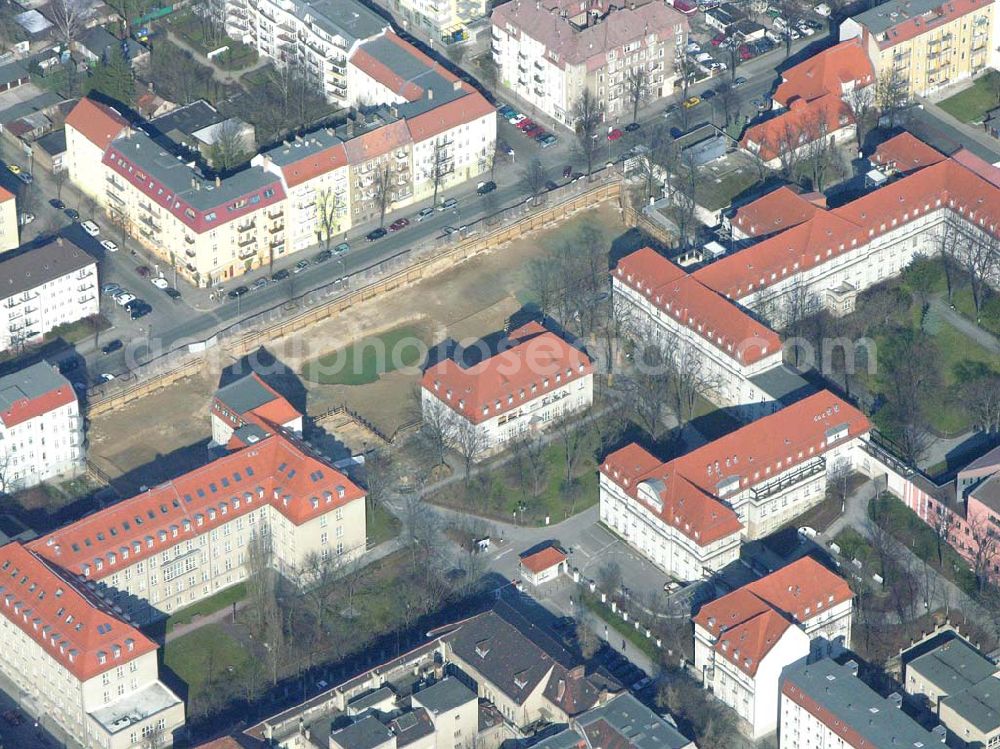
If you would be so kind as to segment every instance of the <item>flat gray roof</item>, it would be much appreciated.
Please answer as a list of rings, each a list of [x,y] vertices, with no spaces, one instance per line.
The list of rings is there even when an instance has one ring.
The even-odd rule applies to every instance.
[[[909,108],[905,113],[905,129],[932,147],[949,156],[961,148],[965,148],[975,155],[991,164],[1000,163],[1000,142],[996,148],[990,147],[976,139],[968,136],[952,125],[921,106]],[[984,137],[990,137],[984,133]]]
[[[412,698],[435,715],[454,709],[471,701],[477,700],[477,695],[459,680],[453,677],[448,677],[414,694]]]
[[[906,666],[907,670],[914,670],[941,690],[950,695],[973,686],[994,673],[998,669],[991,661],[960,637],[956,637],[912,661]]]
[[[216,398],[225,404],[232,410],[241,414],[250,411],[276,399],[275,395],[261,384],[256,375],[251,373],[219,389],[216,393]]]
[[[786,365],[782,364],[749,378],[751,382],[776,400],[786,404],[793,401],[798,400],[815,391],[816,387]]]
[[[990,676],[969,688],[954,695],[950,695],[942,700],[942,705],[946,704],[960,716],[984,733],[990,733],[1000,728],[1000,679]]]
[[[24,247],[0,255],[0,299],[23,293],[58,278],[96,263],[95,259],[68,239],[59,237],[40,247]]]
[[[187,136],[192,136],[194,132],[227,119],[205,100],[198,100],[187,105],[180,107],[149,121],[150,125],[165,135],[169,135],[175,131]]]
[[[388,68],[405,82],[415,84],[425,90],[433,90],[433,100],[425,95],[416,101],[397,104],[399,115],[405,118],[411,118],[466,95],[465,91],[460,88],[456,90],[454,83],[442,76],[436,68],[428,66],[424,61],[412,54],[405,48],[391,41],[384,36],[380,36],[361,45],[362,49]]]
[[[974,487],[969,493],[985,505],[993,510],[1000,511],[1000,472]]]
[[[537,743],[530,745],[530,749],[577,749],[580,745],[583,739],[580,735],[571,729],[567,729],[546,738]]]
[[[345,749],[373,749],[392,739],[394,735],[390,729],[373,716],[369,715],[343,729],[335,731],[330,734],[330,741]]]
[[[112,735],[124,730],[176,704],[180,703],[180,699],[160,682],[157,681],[136,692],[131,693],[89,714]]]
[[[844,731],[853,730],[861,736],[873,747],[909,747],[926,749],[940,743],[940,738],[923,728],[889,701],[868,687],[847,668],[828,658],[809,664],[796,664],[785,668],[782,674],[783,688],[795,687],[838,720]],[[790,699],[783,690],[782,699]]]
[[[311,18],[327,33],[345,38],[349,45],[357,40],[362,40],[375,35],[389,27],[389,22],[356,0],[305,0],[295,4],[294,14],[301,19]]]
[[[353,699],[348,702],[348,707],[360,713],[387,700],[396,700],[396,693],[388,686],[384,686],[366,694],[361,695]]]
[[[6,84],[17,80],[23,78],[29,77],[29,70],[21,63],[16,61],[0,66],[0,84]]]
[[[884,33],[889,29],[910,19],[924,14],[942,6],[942,0],[890,0],[851,17],[855,22],[866,27],[874,34]]]
[[[32,400],[62,387],[72,388],[70,382],[54,367],[46,362],[42,361],[29,366],[0,378],[0,411],[7,411],[18,401],[25,399]]]

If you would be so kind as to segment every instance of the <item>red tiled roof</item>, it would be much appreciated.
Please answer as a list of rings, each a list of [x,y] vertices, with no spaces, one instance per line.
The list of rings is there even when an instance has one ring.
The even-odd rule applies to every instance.
[[[466,369],[452,359],[446,359],[426,370],[421,383],[423,388],[449,407],[474,423],[486,421],[580,378],[591,374],[593,370],[590,358],[557,335],[537,325],[513,331],[508,337],[511,347]]]
[[[714,647],[715,651],[742,671],[751,677],[755,675],[761,662],[784,634],[792,626],[789,621],[774,610],[768,609],[733,627],[719,637]]]
[[[905,131],[878,145],[871,160],[875,163],[902,173],[906,174],[946,159],[944,155],[906,131]]]
[[[520,564],[536,575],[558,565],[565,561],[567,557],[566,553],[554,546],[549,546],[530,555],[521,555]]]
[[[6,202],[15,198],[14,194],[10,192],[1,186],[0,187],[0,203]]]
[[[349,163],[353,165],[362,164],[411,143],[408,129],[404,120],[396,121],[368,131],[345,142],[344,146]]]
[[[40,645],[46,653],[78,679],[84,681],[155,650],[158,646],[132,626],[118,618],[96,597],[79,589],[48,564],[15,540],[0,548],[0,613]]]
[[[121,134],[128,124],[124,117],[110,107],[87,98],[82,98],[66,117],[65,124],[71,126],[96,145],[103,151],[111,142]]]
[[[253,379],[256,385],[274,397],[270,401],[261,404],[243,413],[237,413],[233,406],[224,402],[223,397],[217,393],[213,399],[212,408],[213,414],[227,423],[234,428],[239,428],[244,422],[260,420],[265,431],[273,431],[277,427],[282,426],[303,416],[285,398],[265,382],[256,372],[252,372],[248,377]]]
[[[288,188],[294,187],[314,178],[348,165],[347,152],[343,143],[338,143],[333,146],[281,167]]]
[[[139,560],[144,559],[265,505],[271,505],[296,526],[365,496],[364,492],[341,473],[308,453],[301,444],[284,433],[278,433],[136,496],[92,514],[30,543],[31,550],[74,574],[83,574],[87,566],[90,579],[101,579]]]
[[[801,624],[854,596],[846,581],[810,557],[804,557],[791,564],[703,606],[694,619],[694,623],[716,636],[739,624],[759,615],[764,610],[772,609]]]
[[[872,84],[874,80],[874,69],[858,37],[840,43],[818,53],[782,73],[782,82],[775,91],[773,99],[782,106],[788,107],[790,102],[796,99],[809,101],[831,93],[840,98],[851,83],[860,88]]]
[[[951,155],[952,160],[971,171],[988,182],[995,187],[1000,187],[1000,167],[995,166],[963,147]]]
[[[818,209],[827,207],[825,197],[819,193],[802,193],[795,185],[781,187],[739,208],[736,212],[731,223],[747,235],[752,237],[769,235],[803,223],[813,216]]]
[[[780,337],[765,325],[744,312],[736,305],[722,298],[714,291],[648,247],[622,258],[613,273],[614,279],[638,291],[654,305],[672,317],[680,324],[689,328],[722,352],[743,364],[751,364],[781,350]]]
[[[371,54],[361,45],[356,49],[351,58],[351,64],[393,92],[410,102],[416,101],[422,98],[425,92],[421,86],[403,78]],[[426,69],[432,69],[448,82],[453,83],[459,79],[455,75],[390,30],[384,33],[384,40],[390,42],[412,58],[413,62]]]
[[[950,0],[942,3],[933,10],[933,17],[928,13],[912,16],[891,27],[884,33],[875,36],[879,49],[886,49],[919,36],[920,34],[932,32],[941,26],[962,16],[992,4],[993,0]]]
[[[602,472],[634,498],[638,498],[637,485],[650,479],[659,484],[662,508],[653,508],[663,519],[703,545],[740,530],[741,526],[733,510],[716,498],[723,489],[728,494],[744,490],[825,453],[830,447],[870,431],[868,419],[859,411],[828,391],[821,391],[747,425],[688,453],[663,464],[634,444],[607,456],[601,468]]]
[[[855,121],[852,110],[838,95],[828,94],[808,101],[799,99],[791,102],[789,109],[777,116],[748,128],[741,140],[741,147],[749,151],[751,142],[757,146],[756,154],[764,161],[770,161],[778,157],[783,148],[801,147],[822,137],[828,137],[840,129],[853,125]]]
[[[467,91],[466,95],[436,107],[424,113],[406,120],[413,142],[418,143],[459,126],[489,115],[495,116],[495,109],[484,97],[469,86],[463,83],[463,88]]]
[[[18,400],[7,410],[0,413],[0,421],[9,428],[25,422],[75,401],[77,397],[73,388],[67,381],[65,385],[60,386],[38,397],[30,399],[24,398]]]

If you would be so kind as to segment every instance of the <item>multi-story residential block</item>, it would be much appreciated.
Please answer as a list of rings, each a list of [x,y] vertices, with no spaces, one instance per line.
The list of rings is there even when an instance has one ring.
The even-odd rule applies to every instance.
[[[622,258],[612,273],[613,303],[624,332],[638,342],[656,343],[675,366],[693,380],[702,383],[707,395],[716,403],[747,419],[772,412],[786,393],[789,375],[783,366],[782,344],[778,334],[648,247]]]
[[[254,371],[247,375],[219,389],[215,394],[211,408],[212,440],[216,445],[238,447],[250,445],[283,428],[301,436],[303,425],[303,415],[271,387]]]
[[[488,6],[485,0],[389,0],[383,4],[404,28],[416,27],[440,36],[445,43],[458,41],[456,34],[460,37],[468,37],[467,27],[475,21],[486,16],[488,12]]]
[[[990,66],[995,66],[997,54],[995,8],[994,0],[957,0],[950,2],[935,0],[889,0],[842,21],[840,28],[840,41],[859,38],[873,66],[877,78],[897,81],[902,93],[907,96],[925,96],[944,87],[981,74]]]
[[[76,393],[71,383],[49,364],[39,362],[0,378],[0,481],[4,492],[31,486],[59,476],[76,474],[84,462],[83,425]]]
[[[277,571],[295,580],[314,556],[349,560],[366,550],[365,493],[340,473],[312,454],[302,443],[281,431],[136,496],[88,516],[32,542],[29,548],[38,556],[97,587],[104,597],[137,621],[152,621],[246,579],[251,540],[265,535],[267,544],[257,544]]]
[[[227,0],[217,4],[229,34],[255,48],[259,54],[269,57],[280,67],[287,67],[307,76],[330,102],[343,106],[353,105],[357,100],[349,90],[348,73],[348,59],[360,43],[377,36],[389,29],[389,23],[360,2],[353,0],[320,0],[309,2],[298,0]]]
[[[570,727],[533,745],[534,749],[587,749],[591,747],[612,747],[622,749],[696,749],[695,744],[680,733],[672,722],[654,712],[629,693],[623,693],[616,696],[604,705],[593,708],[570,721]]]
[[[781,687],[779,743],[780,749],[831,749],[838,748],[867,749],[887,747],[927,748],[941,745],[945,738],[944,730],[927,731],[900,709],[898,703],[883,697],[863,683],[857,676],[857,663],[851,662],[842,666],[828,657],[812,663],[797,663],[784,670]]]
[[[702,675],[704,686],[738,714],[748,735],[757,740],[777,729],[779,682],[783,668],[809,656],[810,642],[818,638],[848,646],[850,639],[853,594],[845,581],[808,556],[703,606],[694,618],[695,667]]]
[[[0,349],[19,348],[38,341],[55,328],[98,314],[100,306],[97,264],[93,257],[67,239],[58,237],[46,244],[0,255],[0,338]]]
[[[0,253],[17,248],[19,244],[19,217],[15,195],[0,186]]]
[[[128,130],[128,122],[117,110],[85,97],[67,114],[65,122],[66,146],[64,161],[70,180],[86,195],[103,205],[107,185],[103,160],[105,152],[112,142]]]
[[[587,355],[537,323],[529,323],[509,334],[500,352],[468,367],[449,357],[426,369],[421,382],[421,401],[424,418],[447,424],[448,439],[457,444],[477,444],[477,458],[495,452],[514,439],[530,430],[543,429],[561,419],[589,408],[593,401],[593,367]]]
[[[137,749],[148,745],[169,746],[185,723],[184,703],[158,679],[157,645],[114,612],[111,606],[70,575],[36,555],[15,540],[0,549],[0,673],[18,688],[17,699],[33,719],[50,718],[81,746],[105,749]]]
[[[761,227],[787,227],[773,232],[761,232],[762,240],[725,256],[695,271],[692,276],[710,289],[778,326],[799,308],[825,308],[837,315],[852,311],[857,293],[902,271],[917,255],[930,256],[939,251],[942,230],[948,222],[974,237],[976,232],[995,233],[1000,225],[1000,189],[989,165],[964,149],[951,156],[912,171],[837,208],[828,209],[814,201],[812,207],[803,211],[802,201],[769,201],[768,210],[756,212]],[[907,144],[913,136],[898,136],[891,149],[897,160],[907,161]],[[912,158],[926,160],[924,146]],[[754,203],[740,211],[754,211]]]
[[[861,442],[871,428],[865,415],[828,391],[818,392],[664,464],[635,443],[607,456],[600,469],[600,518],[630,545],[671,576],[683,580],[696,580],[711,574],[738,558],[741,538],[756,539],[769,534],[823,499],[829,471],[835,466],[852,466],[858,461]]]
[[[522,99],[559,122],[572,127],[576,119],[574,108],[585,90],[594,96],[609,121],[632,120],[633,91],[638,91],[644,102],[673,94],[676,76],[675,61],[684,50],[688,32],[688,21],[684,15],[669,5],[657,2],[643,2],[618,5],[601,2],[582,4],[568,0],[515,0],[496,7],[492,15],[492,50],[500,81]]]
[[[995,663],[988,658],[955,632],[945,632],[944,642],[905,663],[904,686],[907,694],[926,696],[929,705],[948,732],[948,744],[959,749],[983,749],[1000,745],[1000,690],[996,689],[1000,672]],[[931,637],[931,643],[938,641],[939,637]]]

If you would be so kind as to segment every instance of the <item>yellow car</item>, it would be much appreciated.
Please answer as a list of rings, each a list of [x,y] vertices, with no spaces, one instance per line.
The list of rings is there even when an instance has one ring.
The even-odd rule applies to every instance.
[[[693,96],[683,101],[683,107],[687,109],[693,108],[701,103],[701,99],[697,96]]]
[[[15,164],[11,164],[7,166],[9,171],[16,175],[21,173],[21,168]]]

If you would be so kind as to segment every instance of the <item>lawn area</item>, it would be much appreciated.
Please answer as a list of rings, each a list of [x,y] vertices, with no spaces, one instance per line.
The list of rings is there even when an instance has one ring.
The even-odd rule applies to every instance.
[[[166,632],[177,626],[189,623],[196,617],[207,615],[229,607],[234,603],[243,600],[247,595],[245,583],[238,583],[177,612],[168,618],[166,624]]]
[[[510,522],[516,510],[518,523],[529,525],[543,525],[547,517],[554,524],[595,504],[598,499],[597,455],[588,451],[578,462],[574,472],[574,481],[570,487],[564,487],[566,466],[564,446],[561,440],[555,439],[544,447],[542,453],[540,490],[536,497],[531,490],[532,481],[524,476],[521,469],[530,470],[527,466],[518,466],[518,460],[512,460],[501,467],[476,475],[467,490],[464,481],[454,482],[431,496],[432,503],[472,512],[488,518]]]
[[[320,356],[304,365],[302,373],[307,380],[326,385],[366,385],[377,381],[382,374],[419,364],[425,350],[424,334],[418,328],[411,326],[400,326],[376,336],[367,336],[345,348]]]
[[[228,50],[212,58],[212,62],[222,69],[235,70],[251,66],[257,62],[258,56],[256,50],[243,43],[226,36],[219,39],[210,39],[206,37],[206,28],[203,20],[190,13],[176,14],[172,19],[172,30],[189,45],[205,55],[221,47],[228,47]]]
[[[163,654],[164,664],[187,684],[191,693],[196,694],[209,684],[227,673],[238,673],[247,665],[251,657],[249,652],[221,626],[214,624],[209,624],[164,645]]]
[[[611,611],[610,606],[601,603],[600,598],[586,590],[581,593],[581,599],[585,607],[634,645],[655,663],[659,662],[661,654],[657,647],[654,639],[645,637],[645,627],[637,631],[631,622],[624,622],[620,615]]]
[[[967,123],[978,123],[983,121],[987,112],[998,106],[998,100],[994,88],[993,78],[999,74],[993,70],[976,80],[969,88],[942,101],[938,105],[944,110],[961,121]]]
[[[367,512],[367,540],[368,548],[372,548],[399,535],[401,528],[401,523],[392,513],[380,505],[376,505],[374,509]]]
[[[979,326],[996,336],[1000,336],[1000,294],[988,289],[983,290],[987,297],[981,306]],[[953,302],[957,310],[965,317],[971,321],[976,321],[975,307],[970,287],[966,287],[953,292]]]
[[[712,171],[707,171],[704,180],[699,183],[698,190],[698,203],[705,208],[713,211],[723,209],[730,205],[733,199],[760,181],[758,172],[749,165],[745,165],[737,163],[734,156],[730,156],[724,163],[729,164],[729,160],[734,160],[735,168],[730,167],[728,171],[719,176],[713,176]]]

